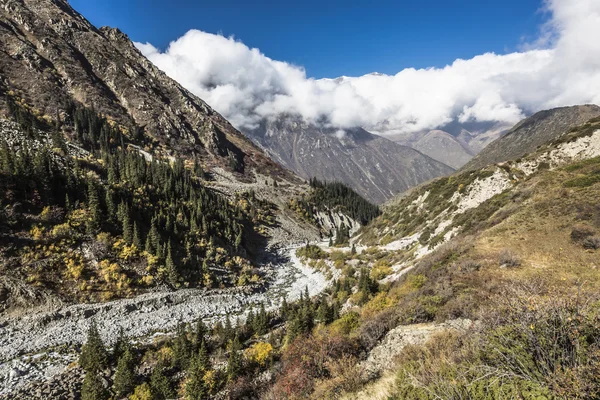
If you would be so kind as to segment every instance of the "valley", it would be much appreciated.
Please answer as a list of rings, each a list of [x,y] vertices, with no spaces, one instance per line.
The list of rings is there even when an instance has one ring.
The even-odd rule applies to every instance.
[[[306,70],[270,59],[235,39],[191,30],[185,40],[215,39],[208,47],[221,59],[232,45],[240,67],[224,68],[200,83],[198,65],[185,65],[187,57],[176,53],[175,74],[162,71],[144,55],[150,51],[159,65],[181,49],[182,42],[172,42],[166,51],[132,40],[118,28],[96,27],[64,0],[0,0],[0,399],[65,400],[328,400],[599,399],[600,391],[600,106],[587,104],[536,110],[505,102],[498,85],[508,79],[486,67],[491,84],[472,87],[485,93],[478,99],[462,93],[460,105],[432,92],[424,105],[417,102],[422,87],[411,87],[411,102],[400,105],[370,94],[365,82],[379,82],[378,93],[387,93],[382,74],[332,79],[307,78]],[[406,71],[418,83],[420,74],[437,74],[436,85],[446,84],[448,70],[465,67],[473,75],[469,61],[458,60],[450,67]],[[305,100],[323,95],[326,101],[289,113],[292,88]],[[191,89],[234,115],[240,130]],[[390,140],[357,126],[373,118]],[[237,73],[244,85],[237,87],[219,79]],[[198,83],[178,74],[196,70]],[[263,99],[251,90],[258,81]],[[224,105],[233,95],[245,100]],[[498,56],[490,53],[480,57],[488,61]],[[392,78],[402,84],[402,72]],[[570,102],[547,101],[552,106]]]

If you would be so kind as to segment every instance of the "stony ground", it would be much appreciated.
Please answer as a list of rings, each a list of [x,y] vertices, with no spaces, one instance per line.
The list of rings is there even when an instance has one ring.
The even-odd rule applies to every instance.
[[[296,247],[290,247],[276,252],[275,259],[264,267],[271,278],[264,286],[250,288],[214,290],[204,289],[193,289],[145,294],[132,299],[125,299],[99,304],[85,304],[73,305],[51,311],[40,312],[18,318],[0,318],[0,369],[0,394],[7,394],[18,387],[36,380],[47,380],[62,372],[74,359],[73,347],[83,343],[89,324],[95,319],[103,339],[109,344],[116,338],[119,329],[123,328],[128,336],[137,338],[169,333],[181,322],[191,322],[201,318],[208,323],[213,323],[227,315],[231,318],[244,317],[245,313],[263,303],[269,309],[278,308],[284,295],[290,301],[297,299],[307,286],[311,295],[316,295],[326,288],[329,283],[321,273],[304,266],[295,256]]]

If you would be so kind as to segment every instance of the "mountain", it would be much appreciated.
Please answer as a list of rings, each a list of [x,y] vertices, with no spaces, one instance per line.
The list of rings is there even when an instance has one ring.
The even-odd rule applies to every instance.
[[[129,297],[161,288],[252,287],[272,283],[264,265],[283,247],[308,240],[317,240],[322,233],[340,236],[339,231],[354,231],[378,214],[378,209],[344,186],[313,188],[274,161],[207,104],[176,83],[150,63],[118,29],[94,27],[63,0],[3,1],[0,15],[0,311],[29,309],[40,304],[82,303]],[[293,211],[289,204],[302,200],[302,206]],[[327,199],[327,206],[311,199],[316,196]]]
[[[410,146],[422,153],[451,167],[457,169],[461,168],[466,163],[473,158],[473,154],[466,143],[463,142],[446,132],[439,130],[432,130],[420,138]]]
[[[477,169],[492,164],[509,160],[514,160],[528,153],[535,151],[537,147],[558,138],[570,129],[580,125],[595,117],[600,116],[600,107],[595,105],[581,105],[569,107],[562,107],[549,110],[541,111],[518,123],[503,136],[485,147],[475,158],[465,165],[463,169]]]
[[[252,179],[252,170],[270,170],[270,174],[280,174],[289,179],[293,177],[267,158],[257,147],[203,101],[186,90],[159,70],[137,50],[127,36],[117,29],[95,27],[69,6],[65,0],[25,0],[4,2],[0,12],[0,70],[2,74],[0,105],[5,109],[7,96],[25,105],[38,115],[52,119],[64,112],[66,102],[73,101],[94,109],[96,113],[105,116],[115,123],[127,127],[135,124],[155,140],[152,150],[168,155],[176,153],[196,158],[210,168],[218,166],[228,169],[233,166],[247,179]]]
[[[457,169],[463,166],[478,153],[490,143],[499,138],[510,128],[501,123],[476,123],[472,122],[462,123],[456,121],[431,131],[407,133],[409,132],[386,134],[385,137],[399,144],[411,147],[436,160]]]
[[[403,191],[436,177],[451,173],[453,169],[408,147],[399,145],[384,138],[370,133],[360,128],[342,130],[322,127],[306,123],[299,118],[289,117],[282,117],[276,120],[264,121],[257,129],[246,132],[250,137],[277,161],[306,179],[315,177],[321,180],[344,182],[366,198],[376,203],[380,203]]]

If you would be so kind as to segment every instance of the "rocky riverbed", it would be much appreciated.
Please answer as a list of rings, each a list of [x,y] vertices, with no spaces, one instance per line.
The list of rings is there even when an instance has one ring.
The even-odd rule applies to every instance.
[[[118,300],[100,304],[80,304],[24,316],[20,318],[0,318],[0,396],[6,396],[18,388],[36,381],[50,380],[64,371],[75,358],[74,347],[81,345],[85,340],[87,330],[92,320],[96,321],[103,339],[110,344],[117,336],[119,329],[123,328],[129,337],[142,338],[152,335],[171,332],[181,322],[191,322],[201,318],[208,323],[213,323],[227,315],[231,318],[243,317],[249,310],[263,304],[269,309],[276,309],[285,295],[289,301],[297,300],[307,287],[311,296],[322,292],[330,284],[323,274],[302,264],[295,255],[296,245],[276,252],[273,260],[264,266],[268,280],[263,286],[250,288],[217,289],[190,289],[168,292],[149,293],[130,299]]]

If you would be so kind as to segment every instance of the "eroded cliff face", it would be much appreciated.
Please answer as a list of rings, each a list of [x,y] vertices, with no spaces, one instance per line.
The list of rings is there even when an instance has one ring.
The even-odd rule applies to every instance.
[[[159,70],[138,51],[126,35],[117,29],[107,28],[97,29],[62,0],[1,0],[0,5],[0,70],[2,75],[0,106],[5,105],[7,95],[49,119],[60,118],[61,112],[69,101],[76,101],[93,108],[117,123],[127,127],[134,123],[144,128],[145,132],[154,138],[166,153],[200,157],[208,168],[216,166],[235,167],[248,178],[252,178],[251,171],[256,170],[290,179],[295,178],[269,159],[264,153],[203,101],[186,90]]]

